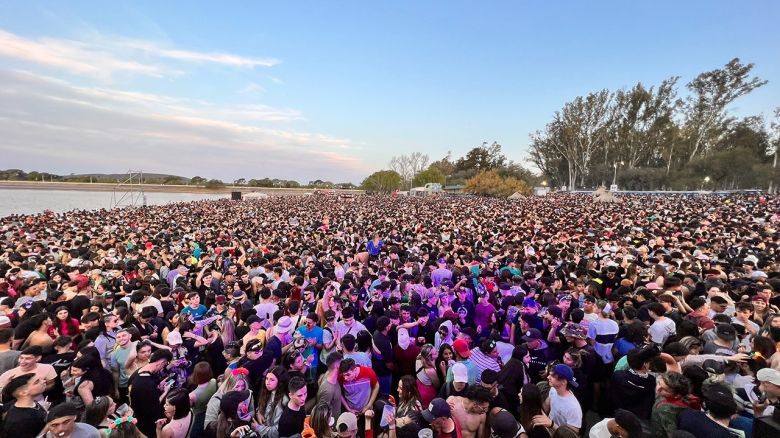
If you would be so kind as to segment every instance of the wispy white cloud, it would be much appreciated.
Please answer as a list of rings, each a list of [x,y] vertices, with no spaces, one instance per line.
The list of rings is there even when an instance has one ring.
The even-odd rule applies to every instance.
[[[280,64],[279,60],[272,58],[260,58],[248,57],[225,53],[203,52],[199,52],[170,48],[151,41],[120,39],[114,43],[142,51],[158,57],[167,58],[179,61],[221,64],[229,66],[246,68],[263,67],[270,67]]]
[[[203,175],[222,178],[253,177],[276,177],[301,180],[319,178],[337,181],[359,181],[367,171],[368,165],[346,151],[357,146],[349,140],[322,134],[263,126],[302,117],[298,111],[276,109],[260,105],[222,105],[161,95],[94,87],[75,86],[65,81],[24,72],[0,70],[0,130],[3,134],[0,143],[6,165],[28,167],[31,162],[42,170],[54,156],[58,167],[68,166],[75,171],[126,168],[129,160],[147,160],[154,163],[147,171]]]
[[[98,78],[106,79],[119,72],[126,74],[136,74],[148,76],[161,77],[165,74],[178,74],[180,71],[149,63],[143,63],[132,60],[122,59],[108,52],[91,47],[79,41],[65,39],[43,38],[35,39],[25,38],[0,29],[0,57],[11,58],[45,66],[64,70],[71,73]]]
[[[54,38],[48,37],[33,38],[22,36],[0,29],[0,58],[9,58],[66,71],[73,74],[102,79],[108,79],[118,75],[139,75],[157,77],[183,74],[183,64],[193,63],[202,64],[211,64],[229,67],[252,69],[258,67],[271,67],[280,63],[278,59],[242,56],[228,53],[185,50],[154,41],[124,38],[110,35],[92,33],[81,39]]]

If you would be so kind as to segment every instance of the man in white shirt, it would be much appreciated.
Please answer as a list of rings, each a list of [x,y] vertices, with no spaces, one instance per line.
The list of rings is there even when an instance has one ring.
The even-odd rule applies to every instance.
[[[652,303],[647,306],[648,314],[653,320],[653,321],[648,330],[652,340],[657,346],[663,346],[669,337],[676,334],[676,323],[671,319],[664,316],[666,309],[661,303]]]
[[[576,397],[571,390],[572,387],[577,387],[578,385],[574,378],[573,372],[571,368],[564,364],[558,364],[552,370],[548,376],[548,382],[551,387],[548,398],[545,402],[543,408],[548,414],[542,414],[535,416],[532,420],[532,426],[540,425],[549,428],[556,429],[561,426],[566,426],[572,429],[577,433],[582,426],[582,409]]]

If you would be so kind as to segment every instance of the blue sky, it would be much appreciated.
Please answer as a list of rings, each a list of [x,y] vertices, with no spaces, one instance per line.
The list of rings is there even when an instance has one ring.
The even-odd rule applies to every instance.
[[[613,90],[637,83],[656,84],[668,76],[679,75],[683,84],[702,71],[718,68],[734,57],[756,64],[755,74],[771,82],[733,106],[735,115],[765,114],[780,104],[780,1],[725,1],[381,2],[110,2],[6,2],[0,2],[0,106],[0,147],[2,168],[44,169],[60,172],[119,172],[132,168],[190,176],[197,175],[226,179],[274,177],[307,181],[315,179],[360,182],[365,175],[385,167],[392,155],[422,150],[436,160],[451,150],[456,157],[484,141],[500,141],[508,157],[524,163],[530,133],[543,127],[554,111],[576,96],[604,88]]]

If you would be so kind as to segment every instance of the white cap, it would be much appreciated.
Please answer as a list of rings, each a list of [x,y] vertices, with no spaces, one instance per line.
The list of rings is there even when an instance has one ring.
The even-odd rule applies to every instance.
[[[182,338],[179,332],[175,331],[171,331],[167,336],[166,340],[169,345],[181,345],[183,342]]]
[[[758,381],[771,383],[780,386],[780,371],[772,368],[762,368],[757,372],[756,377]]]
[[[462,363],[456,363],[452,366],[453,376],[453,381],[459,383],[468,383],[468,370],[466,366]]]

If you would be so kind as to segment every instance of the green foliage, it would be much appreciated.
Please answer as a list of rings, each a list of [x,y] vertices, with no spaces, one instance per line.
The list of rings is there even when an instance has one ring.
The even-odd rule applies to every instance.
[[[190,184],[196,185],[200,185],[206,183],[207,181],[206,179],[199,176],[196,176],[192,178],[191,177]]]
[[[446,178],[444,174],[437,168],[429,167],[428,169],[421,172],[416,175],[413,180],[412,187],[418,187],[423,186],[428,183],[438,183],[444,185]]]
[[[311,188],[320,189],[332,189],[335,187],[334,183],[333,183],[329,181],[324,181],[317,179],[319,180],[310,181],[307,186],[307,187]]]
[[[685,99],[677,99],[677,77],[669,78],[656,87],[647,87],[640,83],[629,89],[612,92],[605,90],[578,97],[553,114],[552,119],[544,128],[531,136],[530,159],[553,186],[565,185],[571,188],[594,188],[601,185],[609,185],[616,176],[619,187],[633,190],[654,189],[730,189],[767,187],[775,176],[770,172],[767,176],[766,165],[774,159],[773,134],[767,132],[762,117],[735,118],[729,115],[728,107],[737,99],[764,85],[766,81],[751,76],[753,64],[743,64],[736,58],[721,68],[700,74],[686,85],[689,93]],[[702,182],[708,175],[711,179],[709,187],[702,187]]]
[[[403,180],[401,176],[398,172],[391,170],[383,170],[374,173],[367,177],[361,184],[361,188],[364,190],[374,192],[388,193],[401,188],[403,184]]]
[[[502,152],[502,147],[499,143],[494,141],[490,146],[487,142],[483,142],[481,146],[473,148],[463,157],[457,160],[455,164],[455,170],[475,170],[478,172],[484,170],[496,169],[502,167],[507,161]]]
[[[282,188],[299,188],[302,186],[297,181],[291,180],[284,180],[264,178],[262,179],[251,179],[245,183],[248,187]]]
[[[511,177],[526,182],[529,186],[538,182],[538,177],[528,170],[506,158],[502,151],[502,146],[495,141],[490,144],[484,142],[479,146],[472,148],[461,158],[453,160],[451,152],[441,159],[430,164],[428,170],[436,170],[444,176],[444,183],[451,185],[465,184],[465,182],[485,170],[496,170],[501,177]],[[436,179],[425,182],[441,182]],[[421,185],[416,178],[415,186]]]
[[[220,188],[225,186],[224,182],[218,179],[212,179],[207,181],[204,185],[207,188]]]

